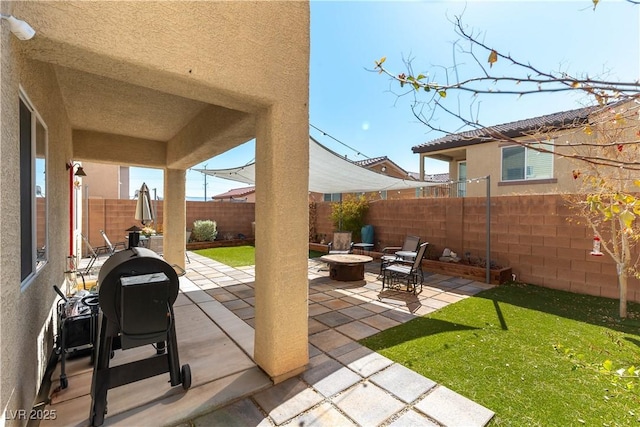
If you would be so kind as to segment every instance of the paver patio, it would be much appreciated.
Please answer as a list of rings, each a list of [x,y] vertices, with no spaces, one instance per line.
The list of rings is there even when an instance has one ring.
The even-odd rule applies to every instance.
[[[485,426],[493,416],[492,411],[358,344],[358,340],[430,312],[491,287],[487,284],[435,274],[426,274],[423,292],[417,295],[391,290],[380,291],[379,264],[369,264],[363,282],[339,282],[329,279],[327,271],[319,271],[320,263],[309,260],[309,367],[304,373],[274,386],[252,360],[254,331],[254,267],[232,268],[191,252],[186,276],[181,278],[179,298],[175,305],[177,334],[181,364],[190,363],[193,376],[193,387],[185,393],[180,387],[170,388],[163,376],[140,381],[109,391],[109,410],[104,425],[289,426],[458,426]],[[58,419],[41,423],[45,425],[86,425],[90,404],[91,368],[86,360],[71,360],[68,366],[69,388],[55,394],[50,407],[57,409]],[[59,372],[52,376],[52,389],[56,388]],[[115,361],[125,356],[116,354]]]

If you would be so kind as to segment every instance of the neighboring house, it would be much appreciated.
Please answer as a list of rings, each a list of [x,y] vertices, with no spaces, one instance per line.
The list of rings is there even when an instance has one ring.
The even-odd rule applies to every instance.
[[[86,176],[82,178],[83,198],[124,199],[128,199],[131,197],[129,189],[130,169],[128,166],[123,166],[110,164],[91,162],[83,162],[82,165],[85,172]]]
[[[248,202],[255,203],[255,186],[249,186],[240,188],[232,189],[224,193],[219,194],[212,197],[213,201],[226,202]]]
[[[185,185],[188,168],[256,138],[257,185],[266,196],[256,201],[256,239],[265,243],[256,248],[256,287],[262,290],[256,297],[254,360],[276,383],[303,372],[309,361],[307,286],[290,286],[308,282],[308,222],[308,185],[289,164],[309,165],[309,2],[37,2],[24,0],[1,2],[2,13],[27,22],[35,29],[35,37],[24,41],[13,34],[7,20],[0,20],[0,69],[2,125],[0,129],[0,287],[2,332],[0,401],[1,415],[30,411],[54,346],[55,293],[51,285],[62,286],[68,258],[78,256],[81,241],[78,201],[82,201],[81,164],[98,163],[164,169],[163,256],[168,263],[184,267],[186,216]],[[27,421],[8,420],[8,425],[22,425]],[[238,85],[238,75],[251,85]],[[287,247],[286,254],[270,246]],[[98,185],[90,184],[90,195]]]
[[[496,135],[500,134],[518,141],[537,143],[548,139],[571,143],[583,141],[593,138],[581,131],[598,107],[587,107],[574,110],[561,112],[475,130],[448,135],[414,147],[411,151],[420,154],[421,176],[428,178],[424,171],[424,158],[430,158],[449,162],[449,175],[453,181],[462,181],[491,175],[491,195],[558,193],[574,189],[572,171],[577,166],[573,162],[550,153],[543,153],[512,142],[496,139]],[[484,196],[486,192],[486,185],[468,184],[461,182],[452,192],[451,196]],[[557,153],[567,153],[561,148],[556,148]]]

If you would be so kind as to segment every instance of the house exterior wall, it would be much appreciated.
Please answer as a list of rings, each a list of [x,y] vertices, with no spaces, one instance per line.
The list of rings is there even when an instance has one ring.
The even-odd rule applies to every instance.
[[[0,26],[1,137],[0,263],[1,327],[3,345],[0,351],[1,379],[0,404],[4,412],[30,408],[42,376],[42,368],[53,344],[52,331],[42,332],[50,323],[55,294],[50,285],[62,283],[69,238],[69,199],[68,174],[63,165],[71,160],[105,162],[163,168],[176,176],[197,163],[256,137],[260,181],[266,198],[257,202],[264,215],[256,230],[264,242],[277,241],[272,235],[284,228],[288,212],[298,213],[284,240],[290,250],[285,258],[265,245],[259,249],[256,279],[262,294],[256,296],[256,360],[271,377],[283,379],[304,369],[308,360],[307,311],[307,287],[297,286],[293,295],[290,283],[307,281],[306,247],[296,241],[307,234],[307,220],[299,212],[307,206],[306,180],[294,179],[305,174],[308,149],[309,4],[305,2],[197,2],[166,1],[150,2],[45,2],[19,1],[2,3],[2,10],[28,22],[37,32],[31,41],[18,41],[5,25]],[[18,85],[24,88],[49,129],[49,152],[47,196],[49,204],[49,260],[29,287],[20,292],[20,266],[15,261],[19,241]],[[145,119],[168,109],[163,103],[146,104],[144,99],[122,96],[122,85],[159,100],[166,95],[186,109],[195,106],[192,122],[184,123],[177,135],[171,127],[151,128]],[[184,246],[184,224],[165,220],[165,253],[169,263]],[[184,210],[184,194],[174,187],[166,212],[175,213]],[[96,92],[111,95],[108,86],[120,95],[118,105],[104,97],[90,96]],[[288,200],[268,199],[266,194],[286,193]],[[288,291],[293,298],[283,303],[274,297]],[[240,74],[252,85],[237,85]],[[285,159],[303,170],[288,170]],[[114,241],[121,239],[121,232],[109,234]],[[101,91],[95,90],[94,83],[102,84]],[[128,122],[127,133],[120,122]],[[38,348],[45,341],[48,348]]]
[[[6,26],[2,24],[0,42],[1,108],[0,139],[0,209],[2,213],[0,223],[0,334],[3,344],[0,348],[0,373],[2,384],[0,388],[0,409],[4,420],[7,410],[30,409],[53,346],[52,311],[55,294],[52,289],[53,284],[61,285],[63,280],[64,261],[68,250],[68,174],[64,166],[72,156],[71,129],[56,82],[56,77],[50,65],[27,59],[19,50],[21,42],[10,34]],[[19,193],[20,175],[18,166],[19,146],[19,89],[21,85],[48,129],[47,180],[46,195],[48,206],[48,263],[42,267],[28,287],[21,292],[19,252],[21,238],[19,213],[20,199]],[[7,420],[7,425],[17,425],[25,421]]]
[[[390,199],[394,200],[403,199],[411,199],[419,196],[420,192],[414,188],[409,188],[405,189],[395,190],[358,193],[343,193],[343,196],[357,196],[364,195],[367,199],[372,201],[377,200],[383,200]],[[407,172],[397,167],[394,163],[387,160],[384,160],[374,164],[363,167],[384,175],[402,179],[407,179]],[[310,193],[310,201],[323,201],[323,195],[319,193]]]
[[[98,197],[106,199],[119,199],[121,194],[120,183],[122,179],[120,175],[120,167],[116,165],[105,164],[90,162],[83,162],[83,169],[88,176],[82,178],[83,187],[88,186],[89,196],[94,198]]]
[[[589,254],[592,249],[593,232],[585,226],[578,224],[577,219],[562,195],[528,195],[491,197],[491,259],[504,266],[510,266],[518,281],[566,291],[618,299],[617,278],[615,264],[608,256],[596,257]],[[468,251],[475,257],[485,258],[486,230],[486,197],[467,197],[377,201],[371,204],[366,220],[374,226],[376,250],[389,246],[400,246],[406,235],[417,235],[429,243],[428,257],[436,259],[445,248],[449,248],[461,256]],[[331,211],[330,203],[316,203],[316,233],[330,237],[333,230],[329,217]],[[640,303],[640,281],[630,278],[628,299]]]
[[[510,145],[503,142],[494,141],[480,144],[470,145],[465,147],[439,151],[438,154],[445,155],[450,155],[452,159],[449,164],[449,172],[452,180],[458,180],[458,161],[466,160],[468,179],[491,176],[491,195],[540,194],[555,194],[576,191],[571,171],[576,168],[576,163],[569,159],[558,156],[553,156],[553,180],[506,182],[501,181],[501,148]],[[555,136],[555,140],[572,143],[584,141],[591,138],[580,131],[568,131]],[[467,185],[467,197],[482,197],[486,192],[485,186]],[[570,150],[557,147],[556,153],[572,154]],[[434,155],[434,153],[422,153],[421,156],[426,157]],[[531,141],[532,137],[526,140]]]

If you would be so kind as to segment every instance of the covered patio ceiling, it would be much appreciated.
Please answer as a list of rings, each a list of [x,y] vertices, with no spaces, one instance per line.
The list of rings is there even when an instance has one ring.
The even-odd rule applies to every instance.
[[[74,132],[74,159],[147,167],[185,169],[243,143],[255,136],[254,118],[252,114],[143,86],[59,65],[52,65],[56,75],[63,103]]]
[[[61,66],[53,66],[67,114],[73,128],[159,141],[168,141],[173,137],[202,111],[208,105],[203,102],[174,95],[156,90],[78,70]]]

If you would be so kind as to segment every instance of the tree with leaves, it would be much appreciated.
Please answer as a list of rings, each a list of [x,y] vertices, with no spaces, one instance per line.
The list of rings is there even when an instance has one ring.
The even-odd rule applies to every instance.
[[[431,78],[428,73],[414,73],[411,59],[405,62],[406,70],[400,73],[391,72],[385,67],[386,56],[374,62],[376,72],[390,77],[407,91],[400,95],[413,95],[412,114],[429,129],[449,134],[465,130],[480,129],[494,140],[521,145],[531,149],[571,159],[577,163],[572,174],[578,185],[571,201],[579,216],[599,240],[603,250],[616,264],[620,301],[620,317],[627,317],[627,287],[629,277],[640,278],[638,271],[638,256],[634,249],[640,237],[640,200],[636,196],[640,190],[638,175],[640,168],[640,130],[639,121],[640,81],[624,82],[594,78],[588,75],[576,76],[563,72],[546,72],[529,63],[481,42],[475,34],[466,29],[460,17],[454,19],[455,28],[462,40],[456,45],[458,55],[466,55],[477,68],[476,76],[459,78],[456,64],[450,68],[442,67],[445,73],[443,80]],[[559,130],[551,127],[538,129],[531,138],[514,138],[500,132],[498,128],[481,124],[473,105],[461,105],[459,101],[449,102],[452,94],[472,94],[472,104],[484,96],[508,95],[523,96],[540,93],[565,93],[583,93],[595,101],[589,124],[577,123],[568,132],[579,132],[584,138],[573,138],[579,142],[566,143],[566,139],[557,137]],[[454,117],[460,121],[460,128],[453,130],[441,129],[434,118],[443,113]],[[509,74],[498,74],[494,66],[500,62],[508,65]],[[599,0],[592,0],[594,10]],[[627,0],[635,5],[639,2]],[[562,132],[567,132],[565,125]]]
[[[627,299],[628,279],[632,277],[640,278],[638,268],[639,254],[635,249],[640,238],[640,200],[637,196],[640,189],[640,181],[637,171],[621,167],[605,167],[577,161],[572,173],[577,185],[574,194],[565,196],[582,222],[593,231],[594,238],[604,253],[608,254],[615,263],[619,290],[619,315],[623,318],[627,317]],[[640,128],[637,124],[639,106],[635,102],[616,105],[594,116],[588,125],[573,131],[583,134],[588,142],[573,149],[585,152],[594,157],[619,159],[620,162],[633,162],[640,157],[640,145],[637,140],[640,136]],[[597,256],[602,253],[598,247],[591,254]]]

